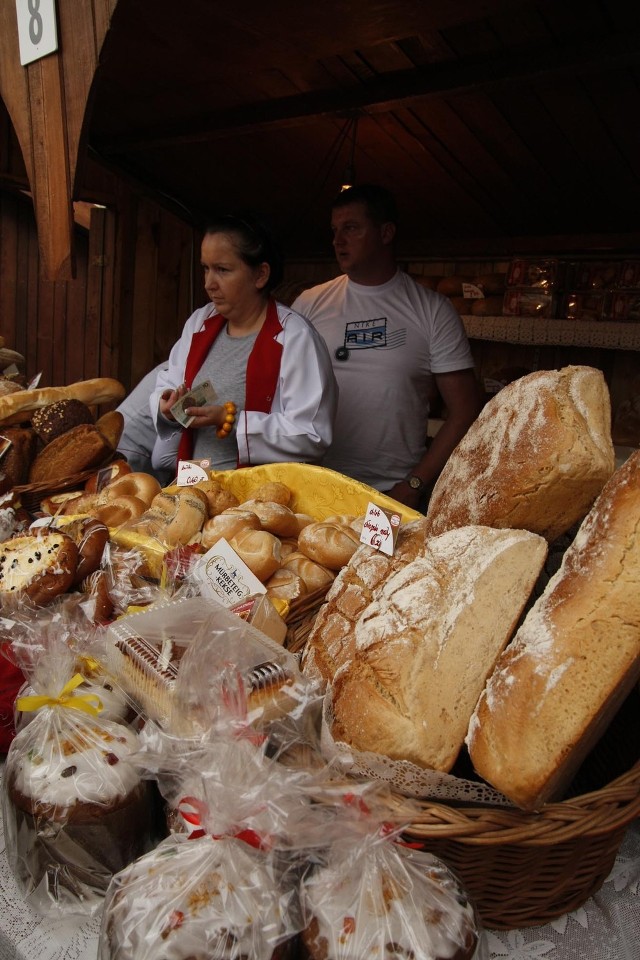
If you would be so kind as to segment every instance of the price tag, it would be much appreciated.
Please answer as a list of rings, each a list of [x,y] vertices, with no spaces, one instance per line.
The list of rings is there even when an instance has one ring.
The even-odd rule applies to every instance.
[[[176,481],[176,485],[181,486],[193,485],[203,481],[209,481],[208,469],[210,469],[211,461],[207,459],[197,461],[179,461]]]
[[[36,389],[38,386],[42,376],[42,371],[40,371],[31,379],[27,385],[27,389],[31,390],[32,389]]]
[[[369,501],[360,539],[361,541],[390,556],[393,555],[401,521],[401,515],[395,512],[387,511]]]
[[[20,61],[23,66],[41,58],[57,50],[58,46],[55,0],[16,0],[16,7],[19,39]]]
[[[467,282],[463,282],[462,285],[463,297],[466,299],[484,299],[484,292],[479,286]]]
[[[193,570],[193,576],[201,583],[201,595],[216,600],[226,607],[231,607],[253,595],[266,593],[266,587],[255,576],[225,539],[221,538],[212,548],[197,561]]]

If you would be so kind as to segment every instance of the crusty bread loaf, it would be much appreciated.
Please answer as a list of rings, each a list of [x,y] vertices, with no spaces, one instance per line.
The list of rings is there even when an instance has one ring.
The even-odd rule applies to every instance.
[[[377,551],[369,545],[362,544],[345,567],[336,576],[326,595],[326,600],[316,617],[303,652],[302,667],[306,674],[324,683],[330,682],[338,668],[351,658],[355,626],[360,613],[371,601],[383,582],[408,563],[423,555],[426,548],[426,518],[401,525],[395,551],[392,556]],[[285,559],[285,564],[305,578],[304,568],[299,558],[311,564],[301,553]],[[310,590],[315,588],[306,582]]]
[[[48,443],[75,426],[82,424],[94,424],[94,418],[89,406],[81,401],[74,399],[62,399],[33,411],[31,418],[31,427],[37,434],[43,444]]]
[[[1,434],[11,441],[11,445],[0,461],[0,471],[7,478],[8,489],[26,483],[31,465],[36,453],[38,439],[35,431],[27,427],[4,427]]]
[[[489,401],[451,455],[434,488],[427,511],[429,535],[433,536],[467,524],[528,529],[541,535],[551,542],[583,518],[616,466],[611,434],[611,415],[609,394],[602,372],[587,366],[570,366],[560,370],[544,370],[527,375],[507,385]]]
[[[517,804],[528,809],[539,809],[546,801],[560,797],[582,761],[602,733],[640,674],[640,452],[634,454],[608,482],[563,558],[561,566],[527,616],[511,644],[500,659],[472,718],[467,739],[472,760],[477,772]]]
[[[424,555],[400,568],[396,574],[384,580],[368,605],[356,616],[350,641],[350,657],[334,675],[332,683],[331,728],[334,739],[346,742],[359,750],[370,751],[445,772],[451,769],[463,744],[471,716],[486,679],[513,632],[547,555],[545,539],[529,532],[468,526],[426,541]]]
[[[113,453],[112,448],[94,424],[82,424],[72,428],[47,444],[33,460],[29,473],[29,483],[57,481],[98,465]]]
[[[123,414],[117,410],[111,410],[102,415],[95,423],[96,426],[107,440],[113,449],[116,449],[123,433],[125,422]]]
[[[0,398],[0,423],[18,422],[29,419],[29,412],[63,399],[77,399],[91,406],[120,401],[125,398],[126,390],[120,382],[111,378],[96,378],[57,387],[45,387],[20,391]]]

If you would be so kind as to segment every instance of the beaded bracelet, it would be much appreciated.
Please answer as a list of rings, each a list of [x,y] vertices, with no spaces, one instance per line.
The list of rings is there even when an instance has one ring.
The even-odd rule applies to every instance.
[[[225,416],[224,421],[220,428],[216,432],[216,436],[221,439],[223,439],[231,433],[236,417],[237,408],[235,403],[231,402],[227,402],[224,404]]]

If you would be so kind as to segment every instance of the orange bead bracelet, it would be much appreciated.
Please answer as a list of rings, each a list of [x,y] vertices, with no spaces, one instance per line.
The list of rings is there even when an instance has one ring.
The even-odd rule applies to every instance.
[[[236,417],[237,408],[235,403],[231,402],[227,402],[223,405],[225,412],[225,417],[223,422],[219,429],[217,429],[216,434],[218,438],[223,439],[231,433]]]

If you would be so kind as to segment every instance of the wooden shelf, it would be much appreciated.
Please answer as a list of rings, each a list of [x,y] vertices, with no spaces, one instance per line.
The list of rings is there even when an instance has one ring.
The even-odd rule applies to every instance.
[[[571,346],[640,351],[640,323],[579,321],[556,319],[530,318],[510,316],[478,316],[464,315],[462,319],[469,338],[518,344]]]

